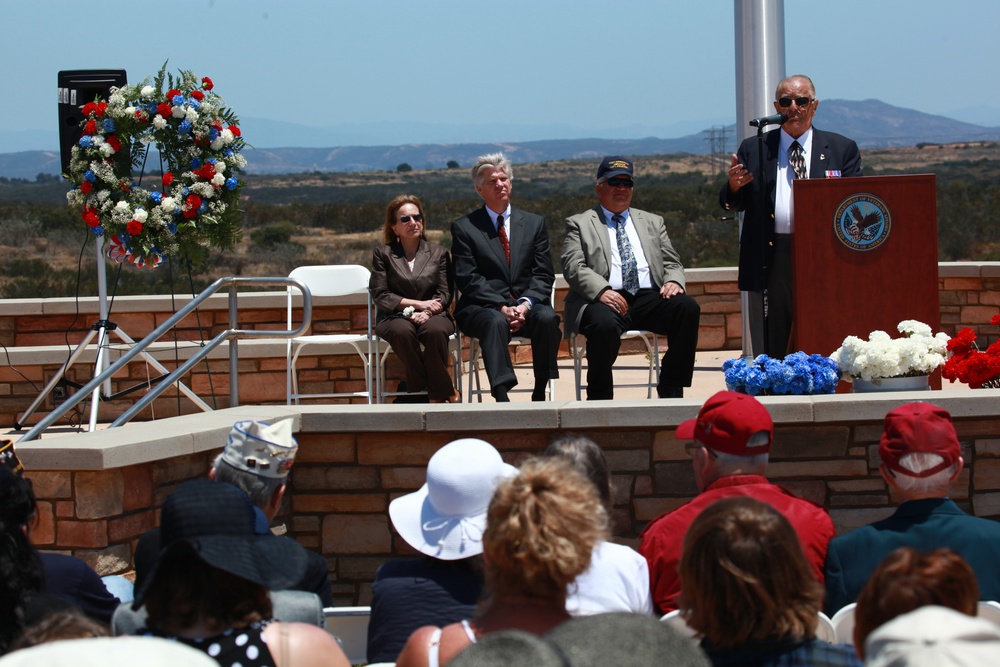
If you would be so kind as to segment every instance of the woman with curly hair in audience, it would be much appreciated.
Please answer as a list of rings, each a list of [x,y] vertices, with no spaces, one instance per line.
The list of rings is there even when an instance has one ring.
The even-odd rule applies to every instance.
[[[594,548],[590,567],[570,586],[566,609],[574,616],[611,612],[628,612],[652,615],[653,609],[647,561],[631,547],[601,540]],[[612,505],[612,489],[607,459],[601,447],[588,438],[573,434],[567,434],[551,442],[542,456],[560,457],[571,463],[593,483],[606,510],[610,516]]]
[[[970,616],[977,616],[979,593],[975,572],[962,557],[951,549],[943,548],[928,552],[922,552],[910,547],[900,547],[888,555],[874,571],[859,595],[855,609],[854,643],[859,657],[865,659],[865,643],[869,635],[881,626],[895,618],[924,606],[932,605],[950,608]]]
[[[475,618],[439,628],[428,626],[417,630],[409,639],[397,662],[397,667],[437,667],[446,663],[462,650],[486,634],[503,630],[523,630],[540,636],[571,618],[565,606],[568,586],[590,565],[593,547],[607,535],[607,515],[593,484],[569,463],[558,458],[530,459],[523,464],[518,475],[500,482],[489,508],[483,542],[484,571],[488,598]]]
[[[680,607],[687,624],[701,637],[702,647],[715,667],[734,665],[753,667],[788,665],[836,667],[860,667],[861,663],[849,647],[829,644],[815,637],[824,589],[814,578],[794,529],[784,516],[767,504],[749,497],[734,497],[718,501],[703,511],[691,525],[685,535],[679,569],[681,584]]]
[[[386,340],[405,366],[407,393],[426,391],[430,402],[458,402],[460,397],[449,374],[449,336],[455,332],[455,325],[448,310],[453,294],[453,279],[450,255],[445,248],[426,239],[424,214],[420,199],[411,195],[399,195],[389,203],[383,228],[383,243],[375,248],[369,290],[377,309],[375,333]]]

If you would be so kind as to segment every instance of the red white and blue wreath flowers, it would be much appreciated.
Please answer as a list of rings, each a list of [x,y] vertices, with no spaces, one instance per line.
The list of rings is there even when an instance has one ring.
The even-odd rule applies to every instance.
[[[153,80],[112,90],[108,101],[97,99],[82,106],[85,118],[79,143],[73,147],[69,173],[64,175],[74,186],[67,196],[69,204],[82,207],[82,218],[96,236],[109,236],[108,255],[118,262],[131,262],[141,267],[156,268],[165,258],[198,245],[230,249],[242,238],[241,215],[238,206],[241,183],[237,176],[247,165],[241,152],[245,145],[234,112],[226,107],[209,77],[199,79],[189,71],[182,71],[177,79],[165,72],[165,65]],[[146,189],[131,179],[131,167],[141,167],[148,145],[155,145],[165,165],[159,190]]]

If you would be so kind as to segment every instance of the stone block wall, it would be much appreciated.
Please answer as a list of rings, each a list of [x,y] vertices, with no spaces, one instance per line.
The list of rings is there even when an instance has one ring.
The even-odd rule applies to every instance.
[[[96,315],[96,298],[75,302],[71,299],[9,300],[0,302],[0,341],[8,347],[9,365],[0,365],[0,426],[12,426],[63,363],[76,343],[83,339]],[[939,266],[942,330],[951,335],[966,325],[978,331],[982,348],[996,340],[999,327],[988,325],[990,317],[1000,312],[1000,263],[946,263]],[[699,350],[741,350],[742,324],[735,268],[689,269],[687,290],[702,307]],[[286,392],[284,342],[263,351],[242,344],[239,368],[240,402],[257,404],[284,404]],[[351,355],[327,355],[306,352],[301,359],[299,377],[303,392],[348,392],[364,390],[364,371],[360,359]],[[136,341],[164,322],[186,299],[158,297],[118,297],[111,317]],[[314,300],[313,333],[365,332],[365,295],[361,293],[349,296]],[[179,344],[178,357],[185,359],[197,343],[228,328],[227,300],[220,296],[209,299],[199,313],[188,316],[174,335]],[[246,329],[281,330],[286,328],[286,300],[283,294],[241,294],[238,326]],[[213,407],[229,406],[228,361],[222,353],[192,370],[186,383]],[[199,408],[170,388],[139,419],[194,413]],[[113,393],[144,382],[158,373],[136,359],[127,374],[113,381]],[[98,421],[110,422],[129,407],[141,392],[102,402]],[[69,378],[82,386],[93,376],[93,355],[85,356],[68,373]],[[404,377],[398,357],[390,355],[386,367],[389,388]],[[568,288],[561,276],[557,277],[556,307],[560,312]],[[516,348],[515,363],[530,364],[530,346]],[[169,370],[176,366],[169,349],[158,356]],[[639,341],[626,341],[623,353],[643,351]],[[332,403],[361,402],[365,399],[334,399]],[[42,414],[52,408],[49,400],[39,410]],[[82,411],[70,419],[86,421]],[[565,341],[561,356],[570,355]],[[38,415],[26,421],[35,424]]]
[[[137,540],[146,531],[158,525],[159,509],[167,495],[183,481],[205,476],[212,458],[205,453],[119,468],[96,470],[29,470],[27,476],[31,479],[38,502],[38,518],[31,530],[31,540],[39,549],[73,554],[83,559],[102,575],[132,571],[132,558]]]
[[[337,406],[253,409],[259,418],[294,415],[298,422],[299,453],[278,521],[304,546],[319,551],[328,559],[338,605],[367,604],[376,569],[387,559],[414,554],[391,528],[387,510],[391,500],[423,485],[427,461],[440,446],[460,437],[478,437],[493,443],[507,461],[515,465],[544,448],[551,438],[570,431],[591,437],[606,450],[615,486],[612,530],[619,541],[634,545],[646,522],[685,503],[697,493],[691,463],[674,432],[678,423],[697,414],[698,401],[680,399],[671,402],[619,401],[612,406],[575,402],[506,406]],[[40,500],[39,522],[32,533],[39,547],[73,553],[88,560],[103,574],[127,571],[137,537],[155,523],[164,498],[183,480],[204,476],[230,425],[247,414],[236,408],[215,413],[126,426],[111,432],[66,436],[23,445],[18,449]],[[953,412],[967,467],[952,487],[952,496],[966,510],[981,517],[1000,518],[1000,390],[934,391],[928,394],[839,395],[816,397],[774,397],[762,399],[776,421],[776,437],[768,473],[771,480],[827,508],[839,534],[888,515],[894,509],[878,471],[877,444],[885,412],[913,398],[932,401]],[[175,435],[183,425],[210,422],[213,428],[185,437]]]

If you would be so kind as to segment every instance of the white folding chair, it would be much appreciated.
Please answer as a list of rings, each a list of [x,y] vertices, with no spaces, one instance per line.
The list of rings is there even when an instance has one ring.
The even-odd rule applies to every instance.
[[[821,640],[833,644],[839,643],[835,627],[831,619],[821,611],[818,614],[818,621],[816,629],[816,637]]]
[[[648,363],[644,365],[616,365],[615,370],[647,370],[647,383],[615,383],[615,387],[647,387],[647,398],[652,398],[657,387],[660,370],[660,363],[658,335],[654,332],[642,330],[628,330],[621,334],[621,340],[638,339],[644,343]],[[581,400],[587,385],[582,381],[586,367],[583,361],[586,355],[586,337],[578,333],[573,333],[570,338],[570,349],[573,360],[576,392],[576,400]]]
[[[375,348],[377,373],[376,378],[377,403],[385,403],[385,398],[403,396],[417,396],[426,395],[428,391],[410,392],[389,391],[386,387],[385,366],[386,360],[393,351],[386,341],[375,335]],[[449,354],[451,359],[453,384],[457,389],[461,391],[462,375],[462,344],[461,335],[456,328],[456,333],[449,336]]]
[[[681,610],[677,609],[665,614],[660,618],[661,622],[670,626],[685,636],[693,638],[697,638],[697,633],[687,624],[684,618],[681,614]]]
[[[469,336],[468,384],[467,401],[471,403],[474,395],[478,401],[482,403],[482,396],[489,393],[489,389],[482,389],[479,373],[479,364],[481,353],[481,349],[478,338]],[[508,349],[513,353],[516,348],[522,346],[531,346],[530,338],[519,336],[512,336],[511,340],[508,345]],[[550,378],[547,384],[545,393],[548,401],[554,400],[554,381]],[[534,388],[513,388],[508,393],[531,393]],[[550,299],[550,303],[554,308],[555,300],[555,285],[554,282]]]
[[[372,301],[368,289],[370,271],[365,267],[357,265],[321,265],[298,267],[290,273],[289,277],[301,281],[309,290],[313,297],[341,296],[364,291],[367,301],[366,333],[317,334],[294,337],[288,341],[286,354],[287,370],[287,404],[299,404],[301,398],[343,398],[364,397],[372,404],[374,395],[373,381],[374,343],[372,333]],[[297,371],[297,362],[304,349],[313,346],[321,346],[332,352],[345,348],[352,350],[361,358],[365,375],[365,391],[317,393],[300,393]],[[288,287],[287,315],[289,331],[293,328],[293,300],[301,291],[294,287]]]
[[[1000,626],[1000,602],[994,601],[980,601],[978,604],[977,615],[982,618]]]
[[[339,640],[344,653],[352,665],[363,664],[367,662],[367,637],[371,611],[370,605],[356,607],[328,607],[323,609],[327,631]]]
[[[831,620],[835,633],[836,639],[836,643],[841,644],[853,645],[854,642],[853,635],[855,623],[855,613],[856,603],[850,603],[839,610],[835,613]]]

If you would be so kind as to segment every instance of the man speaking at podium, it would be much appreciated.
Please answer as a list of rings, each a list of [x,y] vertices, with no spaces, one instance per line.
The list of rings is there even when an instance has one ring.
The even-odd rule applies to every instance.
[[[763,184],[759,183],[761,160],[757,137],[745,138],[732,160],[727,182],[720,192],[720,204],[724,209],[744,212],[740,243],[739,289],[750,293],[749,308],[750,328],[753,333],[753,354],[760,354],[759,340],[769,356],[781,358],[789,351],[792,322],[791,235],[795,227],[792,206],[792,181],[797,178],[832,178],[862,176],[861,158],[857,143],[841,135],[812,128],[812,122],[818,106],[813,82],[806,75],[792,75],[781,80],[776,89],[774,105],[775,111],[788,117],[778,130],[764,134]]]

